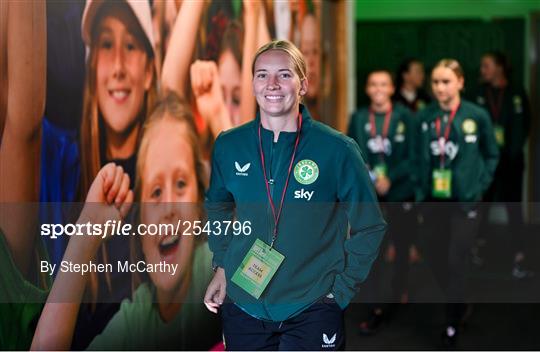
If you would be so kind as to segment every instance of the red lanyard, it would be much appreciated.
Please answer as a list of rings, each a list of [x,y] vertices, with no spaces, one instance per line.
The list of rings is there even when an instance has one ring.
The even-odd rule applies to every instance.
[[[392,105],[391,105],[389,110],[386,113],[381,136],[380,143],[381,143],[380,147],[381,153],[380,151],[379,155],[382,160],[384,157],[384,141],[387,137],[389,128],[391,115],[393,110]],[[377,137],[376,125],[375,118],[375,114],[374,112],[370,107],[369,112],[369,117],[371,128],[370,132],[373,139]]]
[[[445,146],[450,134],[451,126],[458,109],[459,109],[460,103],[455,109],[451,111],[449,119],[444,132],[444,137],[441,136],[441,118],[437,116],[436,123],[436,129],[438,141],[440,148],[440,162],[441,168],[444,168],[445,154]]]
[[[502,107],[502,103],[505,90],[504,86],[500,89],[497,100],[495,101],[494,102],[492,90],[490,87],[487,87],[487,98],[490,110],[492,116],[494,121],[497,122],[499,119]]]
[[[268,199],[270,203],[274,220],[274,226],[272,242],[270,247],[273,248],[274,243],[277,237],[278,227],[279,220],[281,215],[285,196],[292,168],[300,138],[300,134],[302,123],[302,117],[300,113],[298,115],[297,130],[297,134],[294,149],[291,158],[289,166],[285,185],[283,190],[279,208],[278,212],[276,213],[275,205],[273,201],[272,197],[270,193],[269,181],[267,177],[264,154],[262,147],[261,130],[261,124],[260,122],[258,132],[259,142],[259,148],[261,159],[262,166],[265,182],[267,194]]]
[[[390,108],[386,113],[384,122],[382,134],[381,136],[383,140],[387,137],[388,133],[389,126],[391,114],[392,114],[392,106],[390,106]],[[369,112],[369,116],[371,127],[371,135],[374,139],[377,135],[376,130],[375,115],[374,111],[370,108]]]

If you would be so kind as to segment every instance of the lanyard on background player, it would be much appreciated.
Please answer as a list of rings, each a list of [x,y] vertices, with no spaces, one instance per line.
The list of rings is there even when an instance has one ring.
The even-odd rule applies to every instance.
[[[503,98],[505,90],[505,87],[500,88],[498,96],[496,100],[494,100],[492,89],[491,87],[487,87],[486,91],[486,95],[491,115],[492,115],[494,122],[498,122],[501,113],[502,107]]]
[[[436,131],[439,145],[440,149],[440,165],[441,169],[444,168],[445,154],[445,146],[450,134],[451,126],[455,116],[461,104],[458,104],[456,108],[451,111],[450,116],[444,131],[444,136],[441,136],[441,118],[437,116],[436,123]]]
[[[390,119],[393,109],[391,104],[389,109],[386,113],[382,131],[381,136],[381,151],[379,154],[380,160],[384,159],[384,141],[387,137],[390,123]],[[371,128],[370,133],[374,140],[377,136],[375,117],[375,113],[370,106],[369,113],[369,117]]]
[[[272,249],[278,234],[278,226],[279,220],[281,216],[285,196],[288,185],[293,163],[299,142],[300,138],[300,134],[302,123],[302,116],[299,112],[297,119],[297,134],[295,143],[289,166],[286,180],[284,188],[282,194],[278,212],[276,213],[275,205],[272,198],[271,193],[270,195],[269,181],[267,177],[264,154],[262,146],[261,131],[262,122],[259,123],[258,133],[259,143],[259,148],[263,172],[267,194],[268,199],[270,203],[272,211],[274,223],[273,237],[271,242],[270,249]]]

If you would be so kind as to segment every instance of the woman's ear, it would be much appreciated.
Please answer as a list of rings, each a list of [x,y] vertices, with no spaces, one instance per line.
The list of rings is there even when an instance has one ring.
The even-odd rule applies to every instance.
[[[458,87],[460,91],[463,90],[464,86],[464,77],[458,77]]]
[[[308,82],[307,78],[303,78],[305,79],[302,79],[300,83],[301,83],[300,89],[299,94],[300,92],[300,96],[303,96],[307,94],[308,88]]]
[[[395,92],[395,86],[392,84],[391,83],[390,96],[393,96]]]

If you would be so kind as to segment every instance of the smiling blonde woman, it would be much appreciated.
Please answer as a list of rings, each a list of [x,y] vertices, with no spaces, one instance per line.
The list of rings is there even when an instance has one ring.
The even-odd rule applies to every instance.
[[[308,110],[301,102],[308,90],[305,61],[299,50],[288,41],[273,41],[260,48],[254,58],[252,88],[260,109],[255,120],[221,134],[216,140],[213,155],[211,181],[205,202],[210,222],[236,219],[241,222],[250,221],[252,233],[237,236],[210,234],[209,239],[216,273],[206,292],[205,302],[210,312],[221,310],[226,348],[231,350],[280,349],[340,350],[344,345],[343,310],[353,298],[358,284],[365,279],[376,256],[385,228],[375,194],[357,144],[351,139],[312,119]]]

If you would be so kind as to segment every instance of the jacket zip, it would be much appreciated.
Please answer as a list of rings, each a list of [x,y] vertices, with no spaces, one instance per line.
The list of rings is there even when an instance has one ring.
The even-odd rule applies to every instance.
[[[269,180],[270,198],[274,199],[274,187],[275,181],[273,177],[272,167],[273,163],[274,145],[273,136],[270,142],[269,175],[270,179]],[[275,221],[273,213],[271,207],[270,201],[269,199],[267,207],[268,218],[270,219],[270,224],[268,234],[268,244],[271,244],[273,235],[273,226],[275,226]]]

